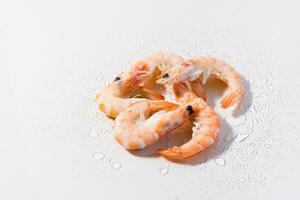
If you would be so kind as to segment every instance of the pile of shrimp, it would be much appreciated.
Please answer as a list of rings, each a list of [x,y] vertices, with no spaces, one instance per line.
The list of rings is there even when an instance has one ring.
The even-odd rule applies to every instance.
[[[155,143],[163,136],[178,128],[189,120],[193,123],[191,139],[183,145],[157,150],[157,154],[174,161],[182,161],[199,153],[216,142],[220,128],[220,121],[218,116],[213,109],[206,101],[206,93],[203,87],[209,79],[216,78],[222,81],[227,85],[227,89],[220,102],[222,108],[236,107],[241,101],[244,91],[240,77],[238,73],[233,67],[221,60],[210,56],[201,56],[190,59],[186,59],[173,53],[163,52],[159,52],[150,55],[133,64],[129,70],[120,74],[107,86],[97,93],[96,98],[99,110],[109,117],[114,119],[115,137],[116,141],[126,149],[131,150],[136,150],[145,148]]]

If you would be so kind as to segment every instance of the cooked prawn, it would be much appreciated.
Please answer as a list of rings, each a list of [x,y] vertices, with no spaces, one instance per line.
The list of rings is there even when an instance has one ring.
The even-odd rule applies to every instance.
[[[155,101],[146,100],[139,102],[135,103],[119,114],[116,119],[115,128],[116,131],[115,138],[119,143],[127,149],[141,149],[146,147],[152,144],[158,140],[162,136],[181,125],[189,119],[193,112],[193,111],[189,105],[179,105],[165,101]]]
[[[221,80],[227,84],[228,88],[225,95],[222,99],[220,103],[222,108],[227,108],[234,105],[238,104],[243,96],[244,92],[243,86],[239,75],[233,67],[223,61],[216,58],[211,57],[207,56],[203,56],[188,60],[184,61],[178,65],[166,70],[159,80],[157,80],[157,83],[166,85],[173,84],[179,82],[189,81],[193,81],[200,77],[201,83],[204,85],[208,78],[212,76],[217,78]]]
[[[142,94],[142,96],[151,99],[161,99],[165,98],[161,95],[148,89],[140,87],[139,84],[142,79],[143,79],[143,75],[139,75],[138,73],[133,73],[127,72],[121,74],[114,79],[114,81],[107,86],[99,92],[98,92],[96,96],[96,100],[98,101],[98,108],[108,116],[114,118],[123,110],[134,103],[140,101],[145,100],[141,98],[131,98],[138,94]]]
[[[203,99],[199,98],[188,90],[186,89],[183,96],[181,100],[186,102],[188,106],[187,109],[189,110],[193,110],[194,114],[191,117],[191,119],[194,124],[192,136],[191,140],[179,147],[175,146],[164,150],[158,150],[157,153],[169,159],[174,160],[179,160],[179,161],[192,156],[204,150],[213,144],[217,138],[218,133],[220,128],[220,123],[217,115],[214,111]],[[185,89],[180,85],[181,89]]]
[[[146,57],[134,64],[131,71],[133,73],[138,73],[144,77],[144,78],[143,82],[139,85],[143,86],[147,86],[147,84],[145,83],[152,84],[152,85],[148,86],[153,88],[153,82],[155,83],[157,77],[154,77],[155,80],[153,81],[149,81],[153,76],[157,75],[155,70],[158,69],[160,75],[162,74],[166,75],[165,71],[169,70],[170,69],[175,66],[177,66],[184,61],[184,59],[178,55],[174,53],[166,52],[158,52],[150,55]],[[204,99],[206,99],[206,95],[201,83],[198,78],[195,78],[195,79],[191,81],[187,80],[186,83],[192,91],[194,91],[196,95]],[[170,86],[165,85],[167,92],[164,96],[172,96],[172,92]]]

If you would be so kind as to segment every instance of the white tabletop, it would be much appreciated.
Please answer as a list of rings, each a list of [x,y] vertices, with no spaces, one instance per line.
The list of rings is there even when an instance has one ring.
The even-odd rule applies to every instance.
[[[0,199],[11,200],[96,199],[168,199],[172,200],[221,199],[296,199],[299,192],[300,169],[299,98],[300,48],[299,1],[216,1],[111,1],[77,1],[64,0],[40,1],[34,0],[22,1],[0,2],[0,89],[1,93],[0,110]],[[232,118],[218,106],[216,95],[211,92],[209,102],[214,105],[222,120],[222,128],[217,145],[183,164],[172,163],[154,154],[155,146],[134,154],[129,153],[114,141],[112,122],[97,111],[97,106],[93,100],[96,92],[119,73],[129,68],[134,61],[155,51],[170,51],[188,57],[206,54],[221,58],[234,66],[241,75],[246,89],[246,95],[239,118]],[[170,135],[157,145],[169,145],[176,135]]]

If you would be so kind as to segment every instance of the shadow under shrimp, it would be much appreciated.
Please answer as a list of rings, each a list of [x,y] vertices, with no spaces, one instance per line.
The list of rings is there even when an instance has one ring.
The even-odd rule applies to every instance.
[[[207,162],[220,156],[229,150],[230,146],[231,146],[233,141],[234,135],[233,131],[229,124],[223,119],[220,119],[222,126],[221,124],[221,129],[219,134],[218,139],[215,143],[203,151],[195,155],[180,162],[176,162],[176,164],[185,165],[199,165]],[[228,138],[233,138],[230,140],[226,139]]]
[[[220,99],[225,91],[227,87],[225,83],[218,79],[209,79],[205,85],[203,86],[205,90],[207,97],[207,103],[213,108],[215,108],[219,102],[215,102],[216,99]]]
[[[209,79],[205,85],[204,84],[204,88],[207,94],[207,101],[210,106],[214,108],[216,108],[217,104],[219,103],[219,99],[223,96],[227,88],[226,84],[220,80],[216,79]],[[253,95],[252,94],[250,82],[245,78],[242,76],[240,76],[241,79],[243,84],[244,90],[244,96],[239,104],[236,108],[234,108],[232,113],[234,117],[238,117],[239,116],[247,113],[252,104]]]

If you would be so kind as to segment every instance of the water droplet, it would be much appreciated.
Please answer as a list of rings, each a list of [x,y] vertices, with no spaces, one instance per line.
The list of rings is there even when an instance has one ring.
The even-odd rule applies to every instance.
[[[62,117],[65,118],[68,116],[65,114],[64,113]]]
[[[91,130],[89,133],[90,136],[94,138],[97,137],[98,137],[99,133],[99,132],[95,130]]]
[[[105,156],[105,155],[101,153],[96,152],[93,154],[93,158],[98,161],[103,160]]]
[[[234,127],[236,126],[240,126],[245,123],[246,119],[247,118],[243,115],[237,118],[235,118],[231,116],[226,117],[226,121],[232,126]]]
[[[249,175],[248,176],[248,180],[251,182],[255,182],[256,180],[256,178],[252,177]]]
[[[262,175],[260,176],[261,180],[266,180],[266,177]]]
[[[289,111],[288,116],[292,117],[296,115],[295,114],[294,112],[290,112]]]
[[[248,138],[250,136],[247,134],[245,135],[238,135],[236,139],[237,142],[242,142]]]
[[[168,168],[161,168],[160,170],[160,174],[163,175],[164,175],[168,174],[169,170]]]
[[[270,148],[272,146],[269,144],[265,144],[266,149],[267,148]]]
[[[200,46],[199,45],[198,43],[194,43],[192,46],[196,48]]]
[[[255,147],[255,143],[252,143],[251,141],[250,145],[251,147]]]
[[[225,159],[221,158],[217,158],[216,160],[215,158],[215,163],[220,166],[224,166],[226,163]]]
[[[200,130],[201,126],[200,123],[196,122],[195,121],[193,129],[196,130]]]
[[[247,126],[243,126],[233,127],[234,132],[238,133],[240,135],[248,135],[253,132],[253,128],[254,128],[253,124],[251,124]]]
[[[180,195],[178,194],[175,195],[175,200],[180,200]]]
[[[262,79],[263,82],[267,82],[267,79],[265,78]]]
[[[257,113],[256,107],[254,105],[250,110],[250,112],[254,114]]]
[[[233,133],[231,134],[229,134],[225,136],[224,140],[228,142],[233,141],[237,136],[237,134]]]
[[[73,160],[72,163],[74,165],[78,165],[79,163],[79,161],[77,160]]]
[[[121,167],[121,163],[117,162],[115,162],[112,164],[112,168],[115,170],[119,170]]]
[[[243,183],[247,180],[246,179],[242,177],[238,179],[240,180],[239,181],[242,183]]]

